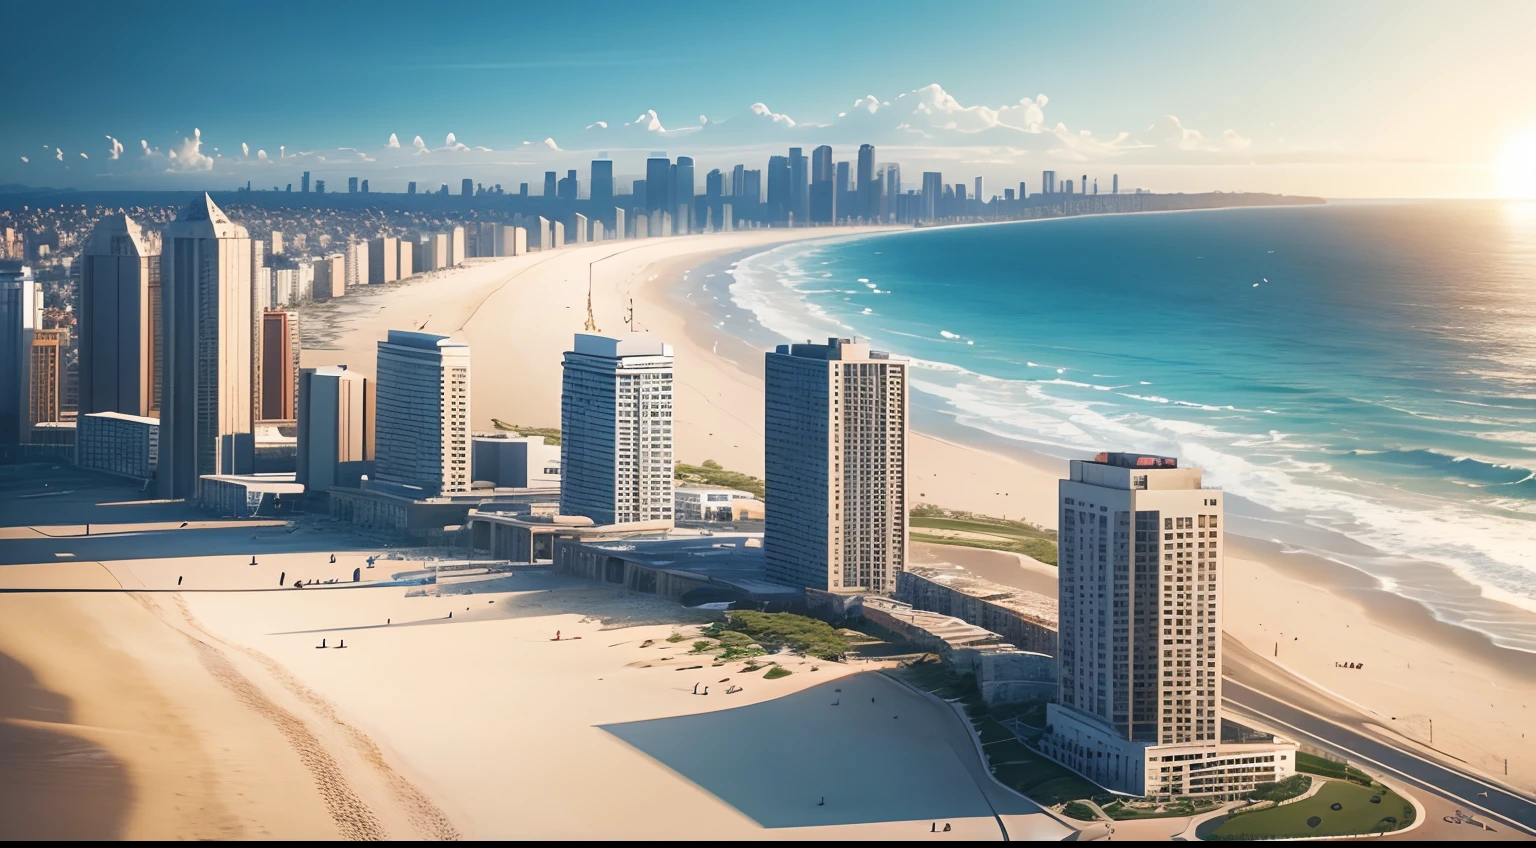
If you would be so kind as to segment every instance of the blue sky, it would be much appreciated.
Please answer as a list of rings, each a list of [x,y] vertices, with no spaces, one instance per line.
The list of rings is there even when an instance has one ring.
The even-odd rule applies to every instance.
[[[789,144],[834,143],[841,159],[861,140],[872,141],[907,174],[938,167],[956,181],[978,173],[997,184],[1037,179],[1041,168],[1122,174],[1122,183],[1163,190],[1254,189],[1366,196],[1484,195],[1499,191],[1495,161],[1522,129],[1536,126],[1536,62],[1522,33],[1536,32],[1536,2],[1317,2],[855,3],[331,3],[270,1],[185,7],[57,2],[8,8],[7,118],[0,126],[0,182],[83,187],[189,187],[293,183],[302,169],[341,183],[348,174],[372,178],[376,190],[397,190],[406,181],[535,182],[545,168],[577,167],[599,149],[611,151],[621,173],[633,173],[649,148],[696,155],[702,170],[746,160],[750,167]],[[874,115],[854,108],[873,95]]]

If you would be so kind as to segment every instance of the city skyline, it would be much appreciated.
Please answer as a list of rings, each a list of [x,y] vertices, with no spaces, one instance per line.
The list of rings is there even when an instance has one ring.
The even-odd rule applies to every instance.
[[[489,25],[445,32],[450,22],[429,17],[400,24],[329,9],[240,22],[268,32],[275,57],[303,54],[304,62],[272,61],[261,74],[233,80],[254,95],[219,105],[185,108],[209,82],[189,82],[193,96],[120,105],[100,96],[86,69],[61,70],[17,92],[17,105],[28,118],[0,132],[0,183],[77,188],[207,188],[299,184],[301,170],[330,172],[334,187],[348,176],[371,178],[373,191],[400,191],[408,181],[517,183],[609,152],[629,174],[650,149],[695,156],[700,172],[794,147],[877,145],[911,171],[963,169],[998,185],[1015,171],[1117,170],[1130,185],[1161,191],[1250,190],[1344,197],[1525,195],[1536,192],[1526,154],[1536,154],[1536,93],[1518,86],[1497,91],[1484,80],[1529,77],[1531,63],[1513,44],[1471,37],[1492,27],[1536,26],[1536,8],[1487,2],[1451,15],[1430,4],[1394,4],[1390,16],[1371,3],[1298,15],[1263,6],[1222,14],[1156,15],[1133,4],[1106,3],[1087,11],[996,3],[950,14],[958,32],[970,25],[993,51],[928,51],[921,61],[897,61],[926,21],[912,5],[883,8],[881,14],[818,10],[821,26],[789,28],[779,41],[758,37],[743,47],[705,36],[714,27],[756,25],[747,15],[682,8],[665,25],[637,11],[609,5],[583,33],[591,53],[558,48],[559,22],[540,10],[494,11]],[[126,60],[124,35],[145,28],[214,63],[222,12],[177,21],[151,15],[77,30],[82,46],[109,64]],[[22,28],[46,32],[77,25],[67,9],[18,12]],[[348,91],[343,121],[328,94],[287,95],[296,75],[305,76],[306,91]],[[1465,61],[1414,63],[1414,48],[1431,46]],[[498,21],[516,25],[512,58],[496,34]],[[298,34],[332,31],[353,35],[312,45]],[[363,43],[394,49],[383,59],[355,55]],[[737,72],[755,64],[773,67],[765,82]],[[644,69],[668,69],[670,84],[656,87]],[[19,44],[19,65],[46,42]],[[1298,45],[1307,49],[1308,63],[1287,61]],[[841,39],[853,27],[876,38]],[[1084,44],[1055,35],[1081,32]]]

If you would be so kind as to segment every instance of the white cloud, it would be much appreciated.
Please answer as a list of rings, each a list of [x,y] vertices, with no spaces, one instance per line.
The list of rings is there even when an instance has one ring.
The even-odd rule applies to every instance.
[[[149,155],[153,152],[145,139],[141,139],[141,147],[144,155]]]
[[[608,128],[608,123],[604,121],[597,121],[586,126],[585,129],[591,130],[595,128],[606,129]]]
[[[554,151],[561,151],[561,148],[556,143],[552,137],[548,137],[541,143],[546,147]]]
[[[773,113],[763,102],[756,102],[750,108],[750,112],[758,116],[768,118],[775,124],[781,124],[788,127],[792,127],[796,126],[796,122],[786,114]]]
[[[190,138],[184,138],[179,150],[169,150],[169,157],[172,161],[168,171],[183,173],[213,170],[214,159],[201,152],[202,143],[200,129],[194,128],[194,136]]]
[[[81,158],[86,159],[88,160],[89,158],[87,154],[83,152],[82,152],[78,154]]]
[[[626,122],[625,126],[632,126],[641,128],[649,132],[654,132],[665,133],[666,129],[662,124],[656,111],[653,109],[645,112],[636,117],[633,121]]]
[[[415,154],[422,154],[430,152],[421,136],[417,135],[412,142],[412,146]]]
[[[263,149],[257,151],[257,160],[264,162],[268,161],[268,156],[265,150]]]
[[[105,137],[110,141],[110,157],[113,161],[119,159],[124,149],[124,147],[119,140],[109,135]]]
[[[64,156],[62,149],[56,147],[55,152],[55,156],[56,160],[63,162]]]
[[[458,142],[455,134],[450,132],[446,135],[444,147],[440,149],[452,151],[458,151],[469,150],[468,146]]]
[[[26,156],[21,156],[21,161],[24,163],[29,163],[30,159]]]
[[[249,157],[249,148],[247,143],[242,142],[241,145],[242,155]]]
[[[391,133],[385,147],[392,149],[396,149],[400,148],[400,144],[398,137],[395,133]]]
[[[1239,135],[1235,130],[1229,129],[1225,130],[1222,137],[1225,147],[1229,150],[1240,152],[1247,150],[1253,139]]]
[[[477,152],[495,152],[490,148],[482,146],[475,146],[473,149]]]

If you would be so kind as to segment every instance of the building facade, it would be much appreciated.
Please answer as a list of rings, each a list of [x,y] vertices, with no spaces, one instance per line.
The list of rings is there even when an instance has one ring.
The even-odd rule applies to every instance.
[[[1069,479],[1059,482],[1059,702],[1049,706],[1046,752],[1114,791],[1150,796],[1209,795],[1232,797],[1294,772],[1294,745],[1223,745],[1221,722],[1223,492],[1203,487],[1201,469],[1179,467],[1176,458],[1102,452],[1094,461],[1072,460]]]
[[[300,371],[299,390],[296,482],[303,484],[308,492],[324,492],[340,481],[342,468],[350,463],[363,463],[373,459],[374,399],[370,396],[372,385],[365,377],[342,366],[327,366]]]
[[[108,411],[80,415],[77,423],[76,446],[76,464],[83,468],[145,480],[153,478],[157,466],[159,447],[159,421],[155,418]]]
[[[253,370],[252,249],[247,230],[231,221],[206,195],[186,208],[165,230],[162,275],[163,376],[157,484],[162,497],[195,499],[200,479],[203,475],[249,473],[254,464],[252,389]]]
[[[158,416],[161,283],[161,242],[158,232],[147,231],[125,214],[108,215],[96,226],[82,251],[80,277],[80,304],[78,348],[79,414],[115,412],[139,416]]]
[[[470,346],[437,334],[390,330],[386,341],[378,342],[375,420],[375,480],[420,491],[423,498],[470,491]]]
[[[0,444],[22,444],[30,439],[30,413],[31,359],[34,334],[41,327],[43,298],[40,284],[34,278],[30,267],[10,262],[6,267],[0,267]]]
[[[908,362],[849,339],[830,338],[826,344],[781,345],[766,356],[765,450],[766,520],[764,544],[767,577],[778,582],[832,592],[893,593],[897,575],[905,568],[908,533],[906,481]]]
[[[564,355],[561,406],[561,515],[589,517],[598,525],[673,520],[673,348],[643,333],[617,337],[577,333],[573,349]]]
[[[256,397],[257,421],[293,421],[296,417],[300,352],[298,314],[284,310],[270,310],[262,313],[261,320],[260,347],[257,358]]]
[[[29,400],[29,425],[34,427],[40,424],[56,423],[62,420],[62,396],[64,365],[64,356],[69,344],[69,330],[60,328],[56,329],[39,329],[34,332],[31,350]]]

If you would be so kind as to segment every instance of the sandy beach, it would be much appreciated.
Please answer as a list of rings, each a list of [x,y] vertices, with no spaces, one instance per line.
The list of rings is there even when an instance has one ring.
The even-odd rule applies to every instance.
[[[584,319],[586,263],[624,251],[622,256],[594,267],[594,309],[600,328],[618,330],[632,299],[639,326],[676,346],[676,458],[689,463],[709,458],[751,474],[762,474],[762,350],[734,337],[687,298],[684,275],[708,262],[752,248],[816,233],[759,232],[620,245],[600,245],[507,260],[462,272],[465,295],[449,317],[421,284],[384,295],[371,314],[362,305],[331,351],[305,351],[305,364],[372,361],[370,347],[389,324],[383,313],[428,314],[469,341],[475,356],[473,413],[477,427],[490,427],[490,417],[532,425],[557,426],[560,355]],[[1434,621],[1419,606],[1380,590],[1356,570],[1301,555],[1285,554],[1272,544],[1236,539],[1227,563],[1227,637],[1293,676],[1312,695],[1322,695],[1343,715],[1365,719],[1404,739],[1424,741],[1426,756],[1437,757],[1529,791],[1536,791],[1536,734],[1527,733],[1536,696],[1536,657],[1496,647],[1476,633]],[[914,500],[1055,526],[1057,479],[1065,473],[1065,462],[988,442],[985,450],[914,431],[910,472]],[[1427,748],[1429,719],[1435,723],[1435,747]],[[1364,663],[1363,669],[1335,668],[1335,662]]]
[[[0,539],[0,740],[15,756],[0,763],[0,836],[7,838],[923,838],[935,822],[951,823],[958,838],[1041,838],[1062,838],[1069,829],[987,779],[968,737],[945,708],[864,667],[781,658],[793,674],[774,681],[685,653],[702,614],[533,568],[496,577],[453,578],[433,587],[369,586],[421,565],[419,551],[386,551],[323,520],[286,528],[219,522],[177,504],[140,502],[134,490],[79,488],[12,499]],[[451,333],[472,345],[472,426],[488,431],[493,420],[558,427],[561,354],[584,323],[590,266],[595,321],[604,331],[624,330],[627,318],[676,347],[676,459],[762,474],[762,350],[736,338],[688,297],[683,277],[710,263],[788,240],[822,236],[814,231],[758,231],[576,247],[492,261],[362,291],[305,312],[303,365],[345,364],[372,378],[375,346],[392,327]],[[1234,537],[1227,565],[1228,676],[1285,680],[1310,710],[1422,745],[1421,752],[1536,790],[1536,738],[1528,735],[1536,680],[1530,657],[1495,648],[1472,632],[1439,623],[1345,567]],[[915,500],[1054,526],[1059,459],[913,432],[910,487]],[[922,546],[918,558],[962,563],[988,578],[1052,594],[1051,571],[990,552]],[[343,580],[343,586],[282,589],[294,579]],[[72,801],[81,788],[93,793],[88,811]],[[359,568],[363,586],[345,585]]]

